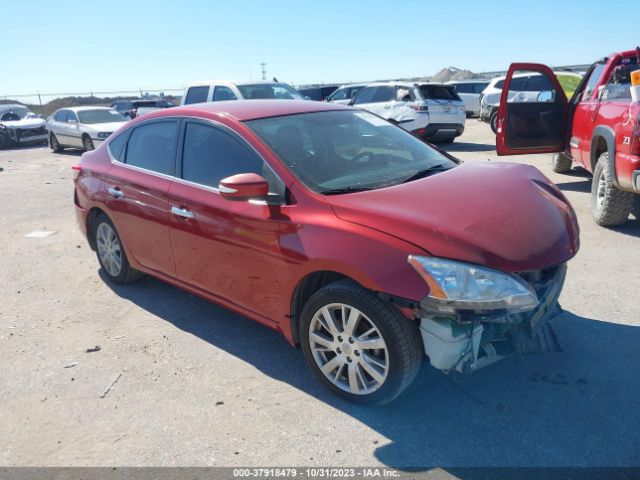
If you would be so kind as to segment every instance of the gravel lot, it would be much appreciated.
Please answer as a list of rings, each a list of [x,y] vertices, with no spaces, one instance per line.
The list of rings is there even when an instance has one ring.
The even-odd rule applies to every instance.
[[[480,371],[460,384],[425,364],[416,382],[399,400],[383,408],[355,407],[331,396],[313,379],[299,351],[292,349],[277,333],[150,277],[126,288],[107,284],[99,270],[98,262],[75,225],[70,166],[79,160],[79,153],[54,154],[42,147],[0,151],[1,234],[0,241],[0,466],[190,465],[247,466],[327,465],[332,466],[640,466],[640,310],[638,302],[640,283],[640,220],[632,219],[624,228],[609,230],[594,225],[589,212],[590,177],[579,171],[565,177],[551,173],[548,155],[511,157],[516,161],[535,165],[556,182],[576,208],[581,228],[581,251],[571,263],[561,303],[566,311],[555,327],[564,352],[520,359],[511,358]],[[493,135],[487,125],[469,118],[466,133],[447,149],[466,161],[497,161]],[[44,238],[29,238],[24,235],[41,230],[56,232]],[[101,351],[84,353],[97,345]]]

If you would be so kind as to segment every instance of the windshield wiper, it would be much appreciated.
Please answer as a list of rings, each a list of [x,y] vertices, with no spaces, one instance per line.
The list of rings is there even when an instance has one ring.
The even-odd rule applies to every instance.
[[[373,190],[373,188],[369,187],[356,187],[352,186],[350,187],[346,187],[331,189],[324,190],[319,193],[326,195],[331,195],[351,193],[366,191]]]
[[[438,173],[449,170],[451,168],[443,165],[435,165],[426,169],[420,170],[415,173],[401,182],[399,183],[405,183],[427,177],[435,173]]]

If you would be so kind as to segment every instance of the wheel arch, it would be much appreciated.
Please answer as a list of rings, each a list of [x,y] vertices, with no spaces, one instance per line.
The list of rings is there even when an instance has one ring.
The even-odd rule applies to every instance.
[[[593,172],[600,156],[604,153],[608,153],[608,158],[607,167],[611,178],[615,186],[619,187],[618,181],[615,168],[615,132],[609,127],[600,125],[596,127],[593,132],[590,147],[590,163],[591,171]]]
[[[95,221],[100,215],[104,215],[108,217],[107,213],[99,207],[92,207],[89,211],[86,218],[86,225],[87,239],[92,250],[96,249],[95,237],[93,225]]]

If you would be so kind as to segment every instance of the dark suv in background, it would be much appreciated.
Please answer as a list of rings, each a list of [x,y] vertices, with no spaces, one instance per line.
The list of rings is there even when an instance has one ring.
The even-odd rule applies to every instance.
[[[110,106],[126,117],[132,119],[141,114],[160,109],[173,107],[175,104],[167,100],[121,100],[113,103]]]

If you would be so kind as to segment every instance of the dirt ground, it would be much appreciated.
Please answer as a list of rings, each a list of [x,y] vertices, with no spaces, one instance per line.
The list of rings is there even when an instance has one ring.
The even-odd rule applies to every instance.
[[[640,466],[640,220],[632,219],[622,229],[603,229],[592,222],[589,209],[590,177],[580,170],[564,176],[551,173],[549,155],[513,157],[507,160],[536,165],[564,191],[578,212],[582,249],[571,263],[561,303],[565,311],[555,328],[564,352],[524,358],[510,358],[480,371],[459,383],[424,364],[416,383],[396,402],[381,408],[356,407],[330,396],[312,377],[301,356],[276,333],[150,277],[124,288],[108,284],[100,273],[98,263],[75,224],[70,167],[79,160],[79,153],[53,154],[45,147],[0,151],[0,416],[0,466],[150,466],[283,466],[296,465],[363,466]],[[447,149],[467,161],[497,161],[492,133],[487,125],[469,118],[466,133]],[[24,236],[37,231],[54,232],[41,238]]]

